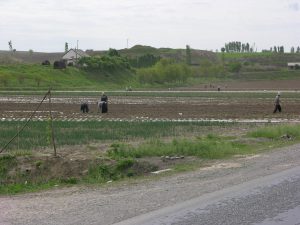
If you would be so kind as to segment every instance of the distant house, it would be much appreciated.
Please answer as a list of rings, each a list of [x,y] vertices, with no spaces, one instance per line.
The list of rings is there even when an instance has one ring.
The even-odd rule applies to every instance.
[[[71,49],[61,57],[63,58],[61,59],[65,60],[68,65],[71,64],[75,65],[78,60],[82,57],[90,57],[89,55],[82,50],[78,49]]]
[[[288,63],[288,68],[291,69],[300,69],[300,62],[292,62]]]

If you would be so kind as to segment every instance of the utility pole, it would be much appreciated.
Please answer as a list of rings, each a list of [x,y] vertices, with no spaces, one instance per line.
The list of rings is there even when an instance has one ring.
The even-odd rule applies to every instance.
[[[127,37],[127,48],[128,50],[128,45],[129,39]]]
[[[75,49],[76,55],[76,64],[77,66],[78,55],[77,57],[78,53],[78,41],[77,39],[76,51]]]

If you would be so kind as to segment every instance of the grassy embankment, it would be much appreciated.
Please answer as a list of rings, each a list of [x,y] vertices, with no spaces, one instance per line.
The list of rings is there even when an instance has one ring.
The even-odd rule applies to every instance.
[[[113,74],[89,73],[71,66],[63,70],[55,69],[51,66],[44,66],[36,64],[14,64],[10,65],[0,65],[0,90],[47,90],[50,86],[55,90],[103,90],[124,88],[131,80],[132,74],[128,74],[128,72],[117,74],[118,73]]]
[[[139,69],[128,71],[121,71],[113,73],[95,72],[89,72],[72,67],[62,70],[56,70],[51,66],[44,66],[37,64],[23,64],[19,63],[4,65],[0,65],[0,90],[45,90],[52,86],[54,90],[123,90],[131,85],[134,89],[184,86],[216,82],[247,80],[271,80],[298,79],[300,75],[300,71],[286,70],[287,62],[296,61],[300,61],[300,54],[294,54],[254,53],[225,53],[223,57],[221,53],[211,53],[207,55],[203,54],[193,54],[194,61],[200,64],[191,66],[193,72],[186,81],[177,83],[176,81],[161,83],[139,83],[138,74]],[[156,49],[155,55],[162,55],[169,58],[180,58],[180,62],[184,62],[184,57],[183,50],[178,51],[173,49]],[[230,71],[230,63],[241,63],[241,68],[239,72]],[[137,52],[125,53],[121,54],[125,56],[132,57],[143,54],[142,49]],[[222,63],[222,57],[224,58]]]
[[[271,148],[299,142],[300,138],[300,131],[299,126],[269,126],[255,130],[251,127],[251,131],[246,134],[231,136],[219,135],[222,130],[234,129],[235,124],[219,123],[195,123],[149,122],[145,123],[139,122],[130,123],[126,122],[55,122],[55,129],[58,152],[63,151],[64,146],[85,145],[103,142],[112,143],[108,151],[97,151],[97,144],[89,147],[95,151],[95,160],[90,161],[87,173],[80,177],[43,177],[44,171],[51,171],[50,165],[44,161],[36,157],[36,149],[43,152],[43,147],[49,146],[49,130],[47,122],[33,122],[30,126],[7,151],[7,154],[0,156],[0,194],[8,194],[38,190],[52,187],[56,185],[77,184],[75,183],[88,184],[94,183],[99,184],[112,180],[116,180],[143,175],[159,168],[146,160],[150,158],[165,156],[182,156],[191,157],[208,162],[213,159],[226,159],[235,155],[254,154]],[[1,145],[5,143],[17,129],[18,122],[1,122]],[[20,158],[26,158],[27,166],[31,163],[35,170],[35,177],[21,170],[15,169],[14,177],[10,173],[12,168],[16,168]],[[194,163],[181,164],[173,166],[174,169],[183,170],[200,167],[202,162],[195,159]],[[281,138],[287,134],[291,136],[291,140]],[[219,134],[214,134],[217,129]],[[136,142],[140,144],[131,144]]]

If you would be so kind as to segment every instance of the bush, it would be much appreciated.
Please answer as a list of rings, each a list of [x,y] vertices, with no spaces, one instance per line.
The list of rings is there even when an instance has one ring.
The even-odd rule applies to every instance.
[[[46,60],[42,62],[42,65],[49,66],[50,65],[50,61],[48,60]]]
[[[228,64],[228,68],[229,72],[239,73],[240,69],[241,71],[242,65],[240,62],[233,62]]]
[[[53,68],[56,69],[65,69],[66,67],[66,62],[63,60],[59,61],[55,61],[53,65]]]
[[[151,68],[143,69],[138,70],[138,76],[140,83],[152,83],[150,84],[156,83],[160,84],[167,83],[182,83],[186,81],[191,75],[191,70],[186,64],[180,63],[175,63],[175,61],[168,59],[162,59],[152,67]]]
[[[126,58],[119,56],[113,55],[111,56],[107,56],[97,57],[99,56],[93,57],[86,57],[80,58],[79,63],[79,64],[87,70],[90,71],[110,72],[115,72],[120,71],[129,70],[131,69],[128,61]]]

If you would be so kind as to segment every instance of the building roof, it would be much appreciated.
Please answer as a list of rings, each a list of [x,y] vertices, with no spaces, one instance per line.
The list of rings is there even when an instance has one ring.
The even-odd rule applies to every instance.
[[[300,67],[300,62],[290,62],[289,61],[288,66],[294,66],[299,65]]]
[[[89,55],[87,53],[80,49],[71,49],[63,55],[62,58],[64,58],[68,53],[73,52],[79,56],[80,57],[89,57]]]

